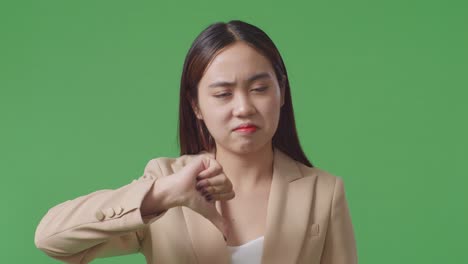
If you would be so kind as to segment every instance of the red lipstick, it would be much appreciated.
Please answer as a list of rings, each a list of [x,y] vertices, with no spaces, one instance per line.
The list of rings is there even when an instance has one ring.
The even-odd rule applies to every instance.
[[[254,125],[249,123],[245,124],[242,124],[235,128],[235,131],[246,133],[252,133],[256,131],[257,129],[258,128]]]

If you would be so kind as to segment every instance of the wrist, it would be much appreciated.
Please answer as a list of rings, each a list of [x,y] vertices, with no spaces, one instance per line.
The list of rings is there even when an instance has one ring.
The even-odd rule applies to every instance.
[[[173,207],[173,202],[170,193],[170,189],[167,183],[166,177],[161,177],[154,182],[152,187],[145,197],[140,208],[142,216],[144,216],[161,213]]]
[[[155,206],[158,212],[164,211],[179,205],[178,197],[174,193],[174,185],[172,180],[169,175],[164,177],[160,177],[155,183],[153,187],[153,196],[156,201]]]

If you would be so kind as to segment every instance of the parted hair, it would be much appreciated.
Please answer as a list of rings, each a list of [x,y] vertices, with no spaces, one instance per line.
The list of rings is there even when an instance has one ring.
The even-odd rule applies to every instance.
[[[198,85],[208,65],[220,50],[238,41],[243,41],[258,51],[271,62],[279,84],[284,90],[284,104],[281,108],[278,127],[272,139],[272,145],[285,153],[295,160],[300,162],[309,167],[314,167],[303,151],[297,134],[290,89],[287,72],[282,58],[276,46],[266,33],[256,26],[239,20],[232,20],[226,23],[220,22],[211,24],[198,35],[192,44],[185,58],[180,85],[178,137],[180,149],[180,155],[191,154],[196,154],[203,150],[211,151],[216,145],[203,120],[197,119],[192,105],[197,105],[198,91]]]

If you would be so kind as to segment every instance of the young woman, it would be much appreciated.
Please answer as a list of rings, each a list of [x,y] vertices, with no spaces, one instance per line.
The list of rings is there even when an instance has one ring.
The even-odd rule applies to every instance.
[[[279,53],[271,39],[260,29],[250,24],[237,20],[226,23],[215,23],[206,28],[195,40],[186,57],[180,87],[179,132],[181,155],[175,158],[162,157],[149,160],[142,176],[127,185],[115,190],[101,190],[60,204],[49,210],[38,225],[35,236],[35,245],[51,257],[70,263],[87,263],[97,258],[141,252],[150,263],[357,263],[356,244],[342,179],[312,165],[302,151],[296,131],[290,89],[286,69]]]

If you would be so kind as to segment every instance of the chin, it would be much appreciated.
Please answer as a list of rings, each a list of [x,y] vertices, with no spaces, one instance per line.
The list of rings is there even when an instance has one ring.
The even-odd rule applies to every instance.
[[[260,151],[268,145],[266,143],[252,142],[250,143],[242,143],[235,147],[234,153],[235,152],[239,154],[247,154],[256,152]]]
[[[260,151],[268,146],[272,139],[271,140],[271,137],[269,141],[259,140],[238,140],[230,141],[229,143],[221,144],[217,143],[217,147],[224,149],[226,151],[240,155],[243,155]]]
[[[241,154],[246,154],[254,152],[258,149],[253,146],[249,145],[242,145],[238,147],[238,151],[237,152]]]

